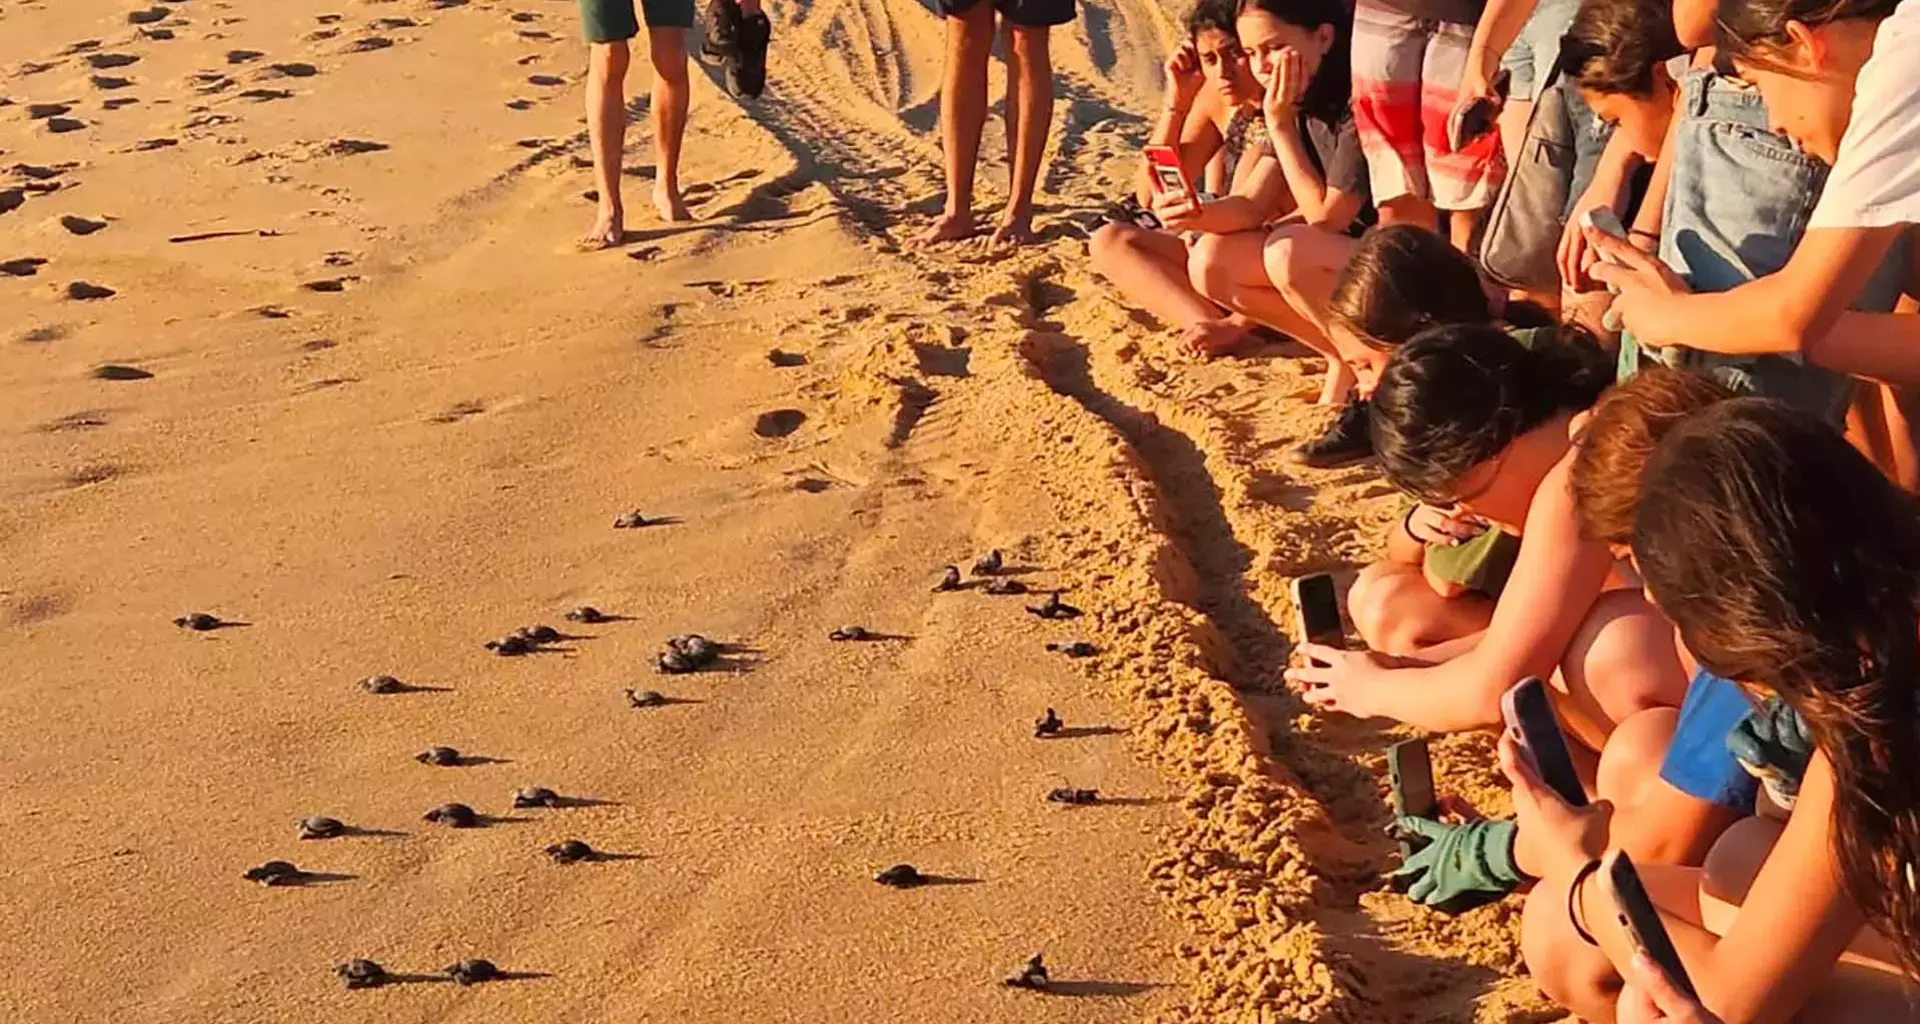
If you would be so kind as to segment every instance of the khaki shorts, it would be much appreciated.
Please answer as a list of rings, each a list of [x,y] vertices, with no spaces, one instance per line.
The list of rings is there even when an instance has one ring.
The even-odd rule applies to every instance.
[[[1430,575],[1497,600],[1514,566],[1520,548],[1521,538],[1497,529],[1491,529],[1455,546],[1429,544],[1425,547],[1424,560]]]
[[[695,21],[695,0],[579,0],[587,40],[595,44],[631,40],[638,35],[640,27],[635,8],[637,3],[648,27],[691,29]]]

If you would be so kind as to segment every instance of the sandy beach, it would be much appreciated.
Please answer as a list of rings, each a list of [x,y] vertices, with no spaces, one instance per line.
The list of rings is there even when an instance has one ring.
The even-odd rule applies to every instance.
[[[1518,900],[1447,919],[1385,891],[1384,729],[1308,716],[1279,683],[1291,647],[1290,578],[1359,565],[1399,507],[1373,470],[1302,471],[1285,454],[1327,418],[1309,404],[1321,366],[1291,347],[1195,365],[1086,269],[1084,228],[1127,187],[1180,11],[1144,0],[1092,0],[1054,43],[1060,101],[1041,189],[1041,244],[1013,252],[910,244],[940,200],[937,117],[943,26],[914,0],[777,1],[768,96],[743,107],[698,66],[684,172],[693,225],[640,217],[652,160],[645,131],[629,136],[630,243],[603,254],[573,248],[591,217],[575,6],[563,0],[279,0],[275,3],[0,0],[0,742],[0,1019],[25,1022],[890,1021],[1546,1021],[1560,1016],[1518,971]],[[421,975],[478,956],[522,977],[469,988],[439,981],[346,992],[331,967],[356,956]],[[1491,813],[1503,809],[1489,738],[1436,741],[1442,784]],[[1032,594],[933,593],[941,568],[994,550]],[[660,676],[652,664],[666,637],[690,631],[733,645],[710,671]],[[498,658],[482,642],[537,622],[573,635],[532,655]],[[240,874],[272,858],[336,877],[300,887],[257,887]],[[1055,991],[1013,991],[999,981],[1044,950]],[[454,800],[492,819],[482,829],[446,830],[421,815]],[[900,861],[951,883],[896,892],[871,875]],[[295,821],[324,814],[371,833],[303,842]],[[1004,197],[1004,144],[991,121],[982,194]],[[618,856],[559,866],[541,848],[568,838]],[[515,788],[549,786],[579,806],[513,810]],[[1056,588],[1086,615],[1056,622],[1026,612]],[[1102,804],[1068,808],[1043,799],[1057,786],[1098,788]],[[171,621],[196,610],[240,624],[197,634]],[[468,754],[456,768],[414,761],[432,743]],[[357,682],[379,673],[418,689],[375,696]],[[1050,706],[1069,728],[1039,741],[1032,722]],[[661,690],[666,707],[630,708],[624,688]],[[615,617],[589,626],[561,618],[580,604]],[[864,644],[827,638],[852,623],[882,636]],[[1099,650],[1077,661],[1045,649],[1074,640]],[[666,523],[614,530],[633,509]]]

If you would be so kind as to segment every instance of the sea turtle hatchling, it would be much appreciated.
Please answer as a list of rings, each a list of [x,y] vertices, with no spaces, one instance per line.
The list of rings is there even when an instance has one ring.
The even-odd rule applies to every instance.
[[[941,578],[932,589],[935,593],[956,591],[962,589],[962,576],[958,567],[954,565],[945,565],[943,569]]]
[[[656,665],[659,671],[668,674],[683,674],[693,672],[712,664],[720,657],[721,646],[706,637],[695,634],[672,636],[666,643],[666,649],[656,656]]]
[[[517,789],[512,796],[512,806],[517,809],[524,809],[544,807],[553,808],[562,806],[562,798],[550,788],[535,786]]]
[[[1005,564],[1003,553],[997,548],[977,560],[972,567],[973,574],[979,576],[991,576],[1001,572]]]
[[[478,958],[467,958],[445,968],[444,973],[457,983],[463,986],[498,980],[503,977],[502,972],[490,961]]]
[[[829,636],[830,640],[838,642],[862,642],[874,639],[874,635],[861,626],[853,625],[844,627],[834,630]]]
[[[268,887],[298,885],[309,876],[289,861],[273,860],[249,869],[242,875],[246,880],[259,882]]]
[[[379,987],[393,979],[380,964],[368,959],[354,959],[335,966],[334,972],[343,982],[347,990]]]
[[[216,616],[202,612],[192,612],[172,620],[177,627],[199,632],[204,632],[218,629],[226,623]]]
[[[1059,734],[1064,729],[1064,721],[1057,716],[1055,709],[1047,707],[1043,717],[1035,722],[1034,729],[1034,735],[1038,738],[1052,737]]]
[[[569,621],[586,624],[597,624],[607,621],[607,616],[598,609],[592,606],[580,606],[565,613],[565,618]]]
[[[347,826],[337,819],[323,816],[313,816],[301,819],[297,822],[298,837],[303,840],[321,840],[334,838],[344,835],[347,831]]]
[[[434,808],[423,816],[423,820],[438,823],[454,828],[470,828],[477,827],[479,823],[479,816],[467,805],[456,803],[447,803]]]
[[[505,657],[522,655],[534,651],[538,645],[529,638],[518,633],[511,633],[487,642],[483,646],[497,655]]]
[[[557,864],[567,865],[595,859],[598,855],[586,842],[575,839],[571,839],[552,844],[544,848],[545,854]]]
[[[414,756],[415,760],[423,764],[429,764],[443,767],[456,766],[461,763],[461,754],[454,748],[443,746],[430,746]]]
[[[359,684],[362,689],[371,694],[390,694],[402,692],[406,687],[401,681],[391,675],[374,675],[362,679]]]
[[[1036,990],[1043,990],[1048,986],[1049,980],[1048,971],[1043,961],[1043,954],[1037,953],[1031,957],[1017,974],[1005,978],[1003,982],[1006,986]]]
[[[541,624],[521,628],[514,631],[514,635],[521,636],[535,644],[551,644],[563,639],[558,630],[548,625]]]
[[[1050,790],[1046,797],[1047,801],[1057,803],[1073,805],[1088,805],[1098,803],[1099,798],[1097,789],[1085,789],[1065,787]]]
[[[667,698],[661,692],[648,690],[639,691],[629,688],[624,691],[631,708],[651,708],[663,706],[667,703]]]
[[[1081,610],[1064,602],[1061,598],[1060,592],[1056,591],[1049,596],[1047,601],[1038,606],[1028,606],[1027,612],[1044,619],[1059,620],[1077,618],[1082,614]]]
[[[614,521],[614,529],[639,529],[658,524],[656,520],[651,520],[640,511],[634,510],[622,514]]]
[[[918,887],[926,884],[930,880],[910,864],[896,864],[874,875],[874,881],[885,886],[900,889]]]
[[[1022,595],[1028,593],[1028,587],[1018,579],[1006,578],[995,578],[986,583],[982,589],[984,593],[993,596],[1009,596]]]
[[[1099,653],[1097,646],[1085,641],[1075,641],[1066,643],[1056,643],[1050,642],[1045,645],[1048,651],[1059,653],[1071,658],[1078,659],[1095,656]]]

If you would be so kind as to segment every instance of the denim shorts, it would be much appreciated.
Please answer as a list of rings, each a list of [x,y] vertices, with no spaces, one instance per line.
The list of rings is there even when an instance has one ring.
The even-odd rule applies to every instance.
[[[1786,137],[1770,132],[1766,108],[1758,92],[1736,80],[1702,68],[1682,78],[1681,119],[1671,157],[1673,163],[1663,219],[1659,256],[1699,293],[1723,292],[1784,267],[1802,236],[1829,172],[1825,163],[1798,150]],[[1621,377],[1635,373],[1642,357],[1711,376],[1735,390],[1780,399],[1836,425],[1843,420],[1854,384],[1849,376],[1804,364],[1798,355],[1732,356],[1683,348],[1643,349],[1627,337],[1620,348]],[[1889,312],[1899,297],[1906,274],[1906,247],[1900,247],[1875,274],[1852,308],[1872,312]]]
[[[1567,32],[1580,5],[1579,0],[1540,0],[1534,11],[1502,58],[1500,67],[1511,72],[1510,99],[1528,102],[1536,98],[1558,56],[1563,35]]]

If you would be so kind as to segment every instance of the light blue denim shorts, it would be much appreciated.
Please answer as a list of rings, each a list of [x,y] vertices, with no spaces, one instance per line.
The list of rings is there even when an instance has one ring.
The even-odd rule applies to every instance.
[[[1513,43],[1502,57],[1501,67],[1511,73],[1510,99],[1528,101],[1536,98],[1558,56],[1561,42],[1580,6],[1579,0],[1541,0]]]

